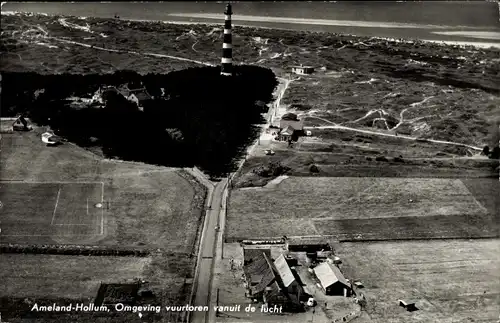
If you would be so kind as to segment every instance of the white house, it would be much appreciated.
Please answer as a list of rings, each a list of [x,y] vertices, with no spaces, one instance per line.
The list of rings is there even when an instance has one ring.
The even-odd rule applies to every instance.
[[[299,66],[292,66],[292,73],[298,74],[301,75],[306,75],[311,74],[314,72],[314,68],[311,66],[305,66],[301,65]]]

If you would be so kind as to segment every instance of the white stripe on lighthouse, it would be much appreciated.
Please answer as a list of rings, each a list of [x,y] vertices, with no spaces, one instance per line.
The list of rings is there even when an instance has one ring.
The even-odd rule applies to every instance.
[[[231,29],[224,29],[224,34],[231,34]]]
[[[232,76],[232,74],[230,73],[225,72],[221,72],[221,75],[228,76]]]
[[[227,48],[225,49],[229,48],[232,48],[232,44],[228,43],[223,43],[223,48]]]
[[[228,58],[222,57],[221,62],[223,64],[228,63],[232,63],[232,58]]]
[[[231,16],[230,15],[226,15],[224,16],[225,20],[231,20]]]

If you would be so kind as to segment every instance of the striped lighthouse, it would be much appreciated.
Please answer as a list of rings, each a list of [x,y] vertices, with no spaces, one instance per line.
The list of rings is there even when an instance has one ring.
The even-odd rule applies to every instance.
[[[221,75],[228,76],[232,76],[232,46],[231,21],[232,9],[230,4],[227,4],[224,12],[225,16],[225,20],[223,40],[223,46],[221,64]]]

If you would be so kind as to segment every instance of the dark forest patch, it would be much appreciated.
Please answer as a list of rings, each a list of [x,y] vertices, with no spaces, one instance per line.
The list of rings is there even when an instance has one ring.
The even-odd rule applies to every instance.
[[[149,74],[143,75],[130,71],[119,71],[112,74],[99,74],[77,75],[73,74],[41,75],[34,73],[3,73],[4,87],[2,102],[2,116],[7,117],[23,113],[39,126],[49,126],[57,134],[83,147],[89,148],[98,145],[106,157],[145,162],[151,164],[180,167],[189,167],[196,165],[216,177],[222,176],[235,169],[235,162],[245,151],[244,147],[254,140],[258,132],[257,124],[264,122],[261,115],[268,108],[260,102],[268,103],[273,99],[272,93],[278,82],[270,69],[253,66],[236,66],[233,77],[220,77],[220,67],[191,68],[166,74]],[[141,102],[142,111],[119,91],[112,90],[125,84],[130,88],[145,87],[151,98]],[[68,97],[89,98],[101,88],[103,104],[88,104],[76,109]]]

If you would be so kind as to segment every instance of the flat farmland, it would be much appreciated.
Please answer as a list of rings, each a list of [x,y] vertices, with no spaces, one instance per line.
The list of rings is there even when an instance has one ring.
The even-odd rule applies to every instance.
[[[83,245],[106,249],[146,249],[152,252],[149,257],[82,256],[35,254],[1,254],[2,264],[0,271],[0,299],[3,317],[10,322],[25,322],[27,317],[38,322],[134,322],[142,320],[135,313],[114,313],[110,316],[77,313],[33,314],[29,308],[29,301],[41,304],[87,302],[95,297],[100,283],[123,283],[138,278],[146,280],[154,296],[151,303],[164,305],[187,302],[195,265],[195,250],[205,195],[205,189],[188,175],[177,169],[104,159],[68,142],[56,147],[48,147],[39,140],[42,129],[35,128],[32,132],[16,133],[2,132],[0,162],[0,199],[2,203],[0,210],[0,242],[30,245],[46,244],[69,245],[73,248]],[[170,317],[171,313],[164,312],[158,320],[175,323],[179,317]],[[103,203],[103,208],[96,207],[96,203]],[[146,313],[143,319],[152,320]]]
[[[101,282],[124,282],[144,275],[147,267],[151,262],[151,258],[147,257],[142,258],[132,257],[105,257],[81,256],[22,254],[2,254],[2,265],[0,271],[0,297],[23,297],[46,298],[77,299],[93,299],[96,295]]]
[[[488,190],[482,191],[476,189],[473,195],[461,179],[421,178],[325,177],[288,177],[273,187],[237,189],[231,192],[229,204],[227,237],[234,239],[258,237],[320,235],[329,236],[337,240],[369,240],[474,237],[487,237],[496,236],[498,231],[497,217],[494,212],[494,207],[485,207],[495,196]],[[488,181],[490,189],[498,188],[498,180],[482,179],[473,179],[477,181]]]
[[[21,237],[60,236],[97,235],[102,234],[103,215],[102,208],[97,208],[98,203],[102,203],[104,183],[58,183],[54,184],[46,183],[0,182],[0,199],[4,207],[0,210],[1,218],[2,237]]]
[[[53,312],[30,312],[34,302],[40,305],[88,303],[94,302],[101,283],[128,284],[139,279],[149,281],[147,287],[155,297],[146,300],[139,298],[136,305],[149,305],[186,304],[191,284],[185,280],[192,268],[191,259],[183,254],[167,253],[159,253],[148,257],[81,256],[34,254],[2,254],[2,266],[0,266],[0,300],[3,318],[11,322],[38,322],[42,323],[91,322],[139,322],[143,321],[178,322],[182,314],[163,311],[159,314],[153,313],[144,313],[142,321],[135,312],[116,313],[110,305],[111,313]]]
[[[500,286],[500,261],[498,257],[500,240],[491,240],[401,241],[397,242],[341,243],[336,247],[336,252],[343,260],[342,270],[349,279],[361,280],[365,287],[362,291],[367,299],[366,311],[371,318],[370,322],[385,323],[432,322],[448,323],[495,322],[498,318],[498,302]],[[398,305],[398,299],[414,300],[419,311],[409,312]]]
[[[0,161],[2,169],[0,180],[2,189],[0,195],[3,206],[0,210],[0,222],[2,226],[1,239],[2,243],[84,244],[173,250],[191,254],[195,245],[205,193],[204,188],[193,179],[176,169],[103,159],[70,143],[55,147],[46,147],[39,138],[39,130],[28,133],[2,133]],[[97,208],[96,203],[103,203],[103,208]]]

